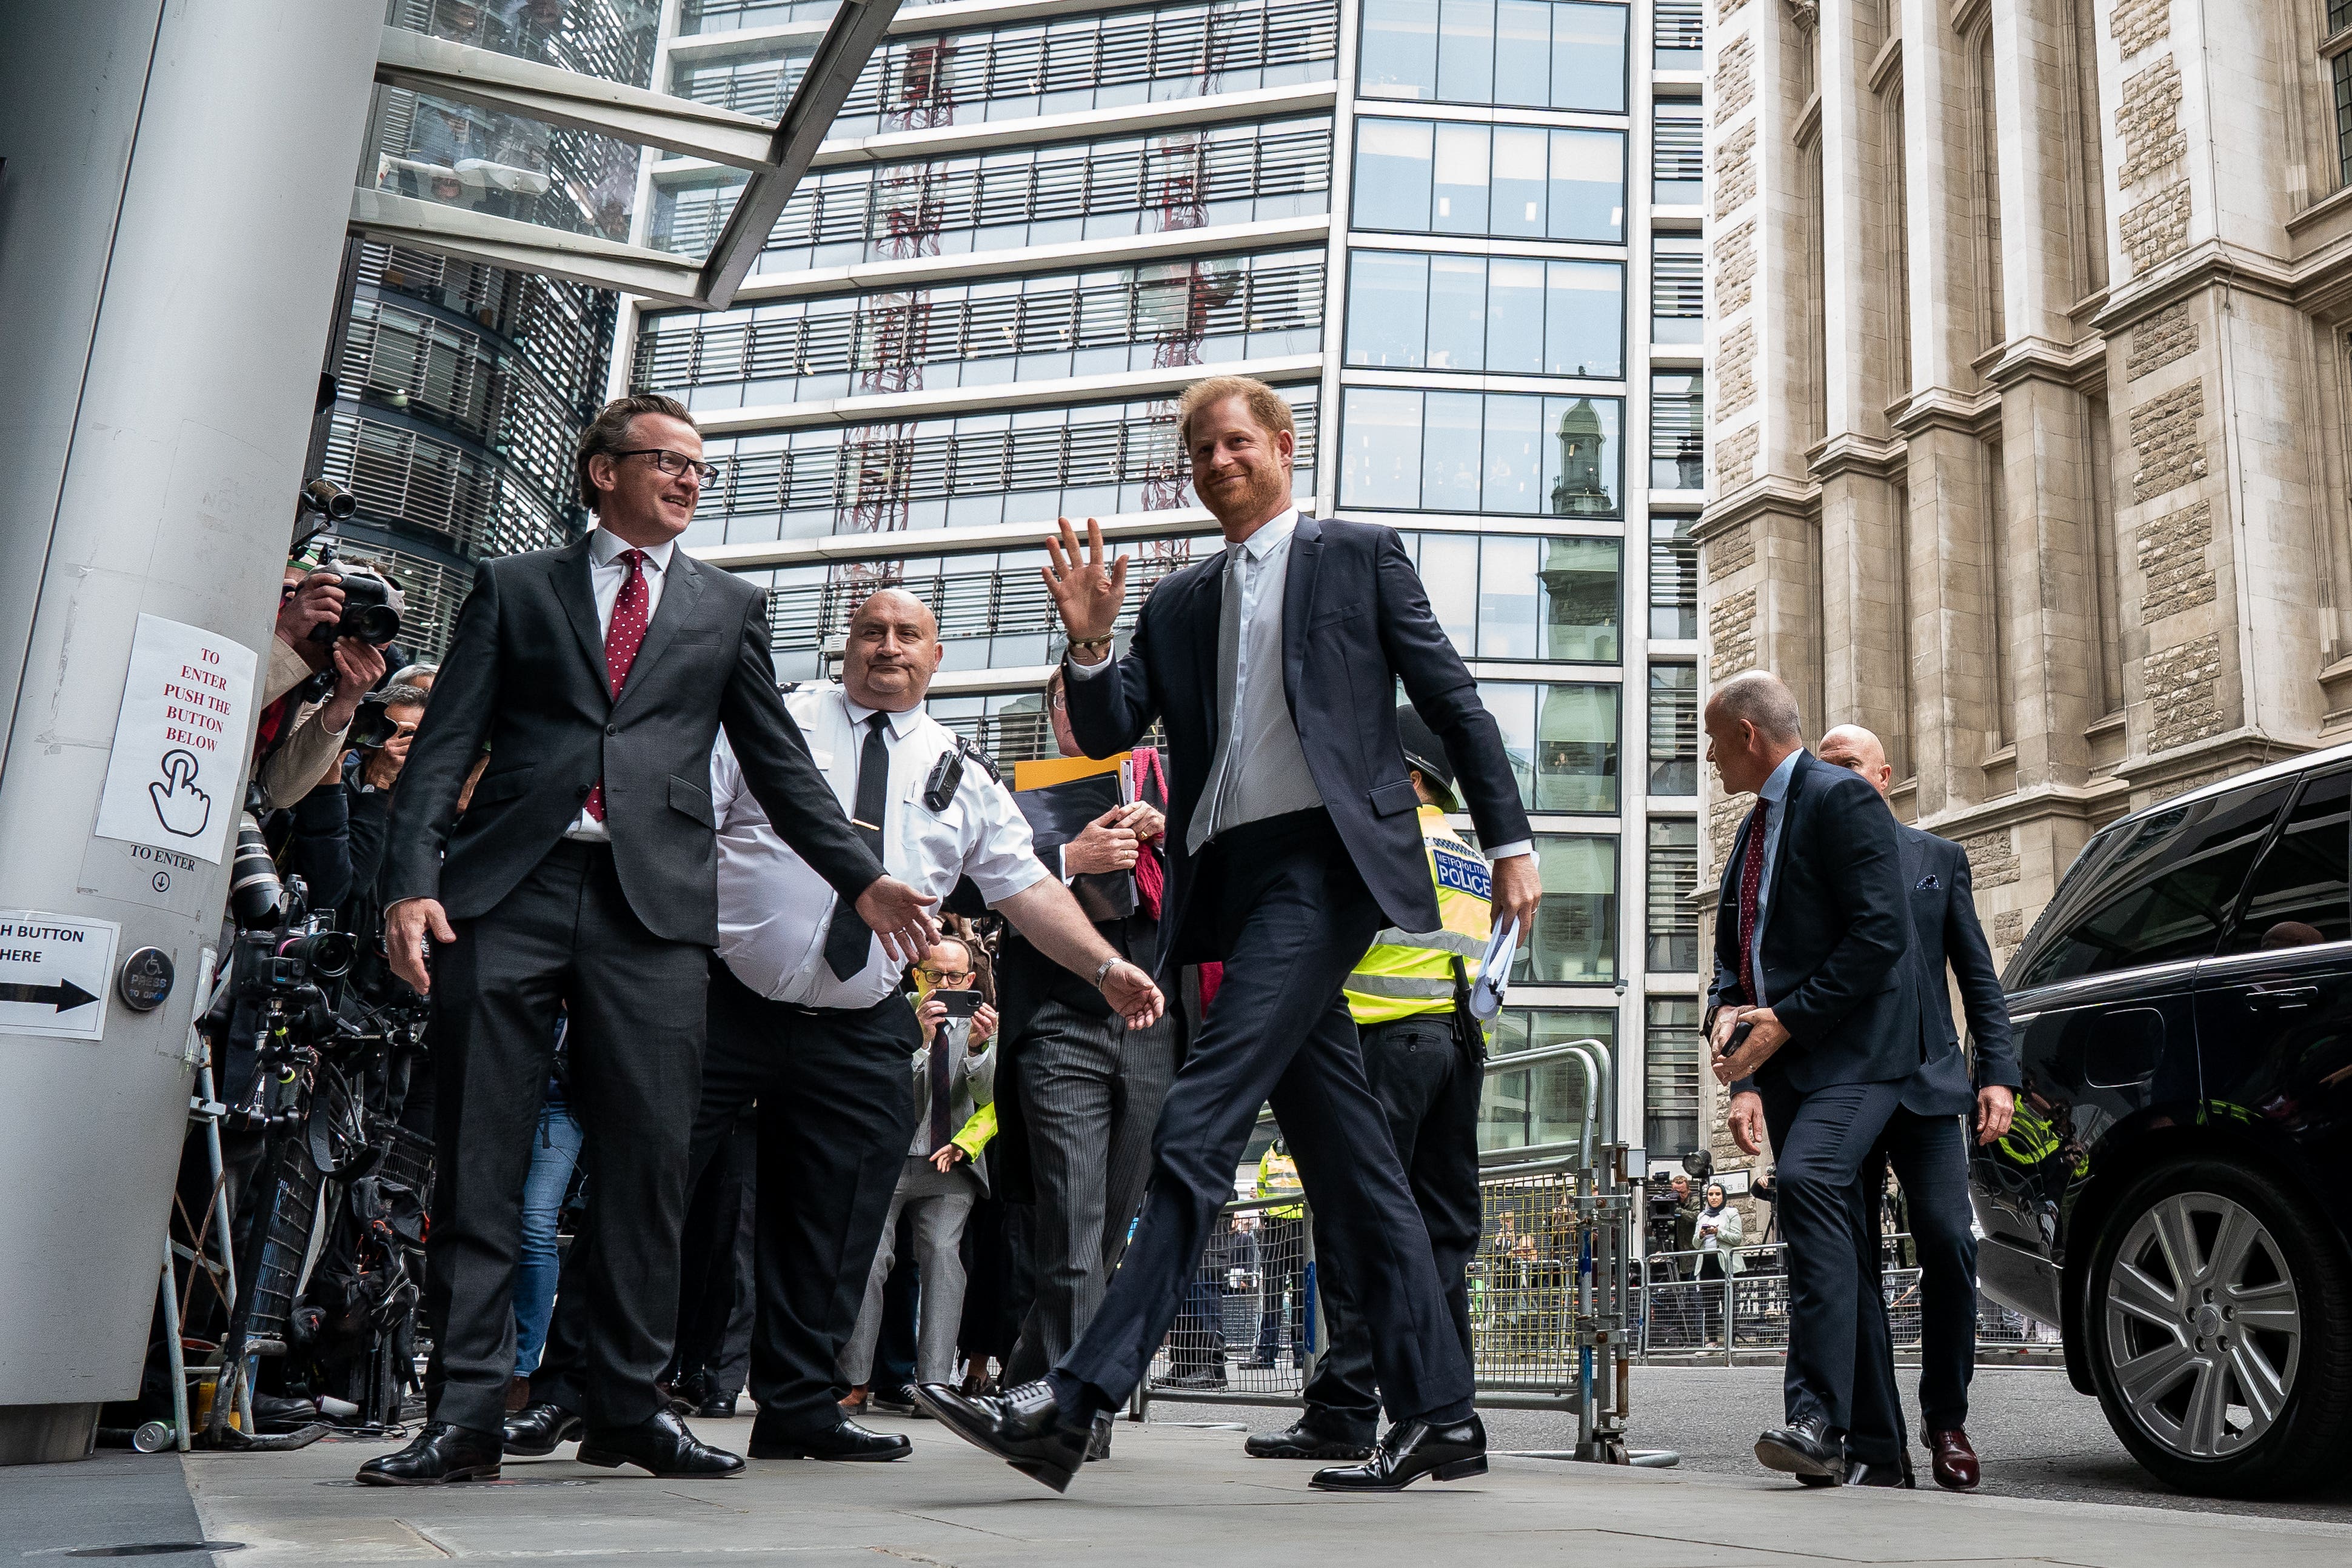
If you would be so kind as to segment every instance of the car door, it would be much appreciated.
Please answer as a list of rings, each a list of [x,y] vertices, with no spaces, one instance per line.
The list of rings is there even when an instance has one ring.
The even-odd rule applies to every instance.
[[[2277,1157],[2294,1165],[2312,1181],[2340,1167],[2352,1113],[2352,766],[2307,776],[2273,841],[2263,850],[2215,956],[2200,967],[2195,998],[2205,1118],[2239,1122]]]

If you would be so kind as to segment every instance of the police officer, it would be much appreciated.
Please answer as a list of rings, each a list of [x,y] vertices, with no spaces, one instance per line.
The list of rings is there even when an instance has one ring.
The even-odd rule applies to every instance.
[[[751,1458],[892,1460],[910,1451],[904,1436],[870,1431],[845,1416],[837,1371],[919,1122],[910,1069],[923,1041],[915,1011],[899,993],[903,967],[774,831],[724,743],[712,758],[709,798],[716,814],[719,942],[709,988],[709,1030],[691,1157],[695,1180],[737,1117],[757,1101],[756,1310],[749,1385],[760,1410],[748,1444]],[[1142,1029],[1160,1016],[1163,1000],[1147,975],[1098,936],[1072,894],[1034,856],[1027,823],[990,766],[921,707],[943,653],[931,611],[904,590],[882,589],[852,613],[841,683],[802,688],[785,700],[822,772],[876,858],[922,894],[943,899],[965,878],[1042,953],[1091,982],[1116,1013]],[[506,1452],[543,1455],[578,1431],[580,1343],[590,1330],[574,1291],[564,1290],[535,1393],[541,1400],[506,1422]]]
[[[1457,803],[1445,752],[1417,713],[1408,705],[1397,713],[1400,738],[1421,802],[1419,814],[1444,926],[1429,934],[1383,930],[1347,982],[1344,994],[1358,1029],[1368,1078],[1378,1097],[1429,1234],[1436,1269],[1466,1354],[1472,1347],[1465,1269],[1480,1240],[1483,1215],[1478,1176],[1477,1126],[1486,1052],[1484,1032],[1467,1012],[1467,972],[1482,957],[1490,935],[1488,865],[1444,820]],[[1328,1324],[1328,1347],[1305,1391],[1306,1411],[1289,1429],[1249,1436],[1244,1448],[1252,1457],[1324,1460],[1363,1457],[1372,1450],[1379,1412],[1369,1339],[1337,1276],[1320,1270],[1319,1291]]]
[[[1304,1202],[1273,1204],[1260,1210],[1261,1307],[1258,1338],[1253,1357],[1241,1364],[1248,1368],[1269,1369],[1276,1366],[1285,1301],[1287,1298],[1293,1364],[1304,1368],[1307,1285]],[[1303,1185],[1286,1143],[1279,1134],[1260,1155],[1252,1196],[1259,1200],[1287,1195],[1303,1196]]]

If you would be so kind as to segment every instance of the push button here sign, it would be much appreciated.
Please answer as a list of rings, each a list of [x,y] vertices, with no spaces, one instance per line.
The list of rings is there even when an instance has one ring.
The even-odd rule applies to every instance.
[[[0,1034],[34,1034],[95,1040],[102,1037],[120,926],[113,923],[50,915],[31,912],[0,912]]]

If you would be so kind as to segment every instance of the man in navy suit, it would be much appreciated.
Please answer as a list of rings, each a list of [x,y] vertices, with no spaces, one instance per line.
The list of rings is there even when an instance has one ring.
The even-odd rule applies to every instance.
[[[1106,564],[1098,526],[1089,520],[1085,555],[1066,521],[1045,577],[1071,641],[1065,679],[1071,727],[1090,756],[1116,754],[1163,722],[1172,773],[1160,969],[1222,959],[1224,980],[1156,1124],[1152,1174],[1138,1228],[1097,1315],[1047,1378],[976,1401],[938,1385],[917,1394],[950,1428],[1059,1490],[1078,1469],[1092,1421],[1126,1399],[1170,1329],[1262,1103],[1272,1100],[1329,1251],[1318,1258],[1362,1304],[1391,1425],[1367,1462],[1320,1470],[1312,1484],[1326,1490],[1394,1490],[1426,1474],[1442,1480],[1485,1471],[1485,1433],[1472,1408],[1473,1377],[1433,1264],[1429,1239],[1365,1073],[1340,986],[1381,928],[1430,932],[1442,925],[1396,723],[1397,682],[1443,744],[1493,868],[1496,925],[1530,918],[1540,898],[1530,835],[1508,756],[1393,529],[1302,517],[1291,500],[1295,434],[1288,405],[1264,383],[1220,376],[1189,389],[1177,413],[1197,496],[1220,520],[1226,548],[1163,580],[1142,606],[1125,657],[1109,656],[1125,592],[1126,557]]]
[[[1850,771],[1823,765],[1802,747],[1796,700],[1774,675],[1753,671],[1718,685],[1705,711],[1709,756],[1727,794],[1756,793],[1757,803],[1735,841],[1721,883],[1710,1028],[1717,1077],[1735,1088],[1729,1124],[1741,1149],[1754,1155],[1768,1126],[1777,1156],[1778,1214],[1787,1249],[1791,1322],[1785,1394],[1787,1426],[1764,1432],[1755,1447],[1760,1462],[1812,1484],[1906,1485],[1902,1414],[1895,1391],[1891,1341],[1875,1266],[1877,1237],[1855,1195],[1906,1084],[1927,1059],[1928,1031],[1910,955],[1913,936],[1897,824],[1877,792]]]
[[[1937,1482],[1949,1490],[1971,1490],[1980,1478],[1978,1458],[1964,1429],[1975,1356],[1976,1247],[1967,1183],[1967,1141],[1960,1119],[1973,1113],[1977,1143],[1989,1144],[2008,1132],[2021,1076],[2000,976],[1974,907],[1969,859],[1960,845],[1915,828],[1897,824],[1914,932],[1913,962],[1930,1024],[1931,1056],[1903,1085],[1901,1099],[1880,1139],[1884,1157],[1866,1167],[1864,1187],[1874,1195],[1883,1186],[1884,1163],[1891,1162],[1907,1200],[1910,1227],[1919,1258],[1923,1302],[1920,1393],[1924,1436]],[[1895,773],[1875,734],[1848,725],[1830,730],[1820,741],[1818,759],[1860,775],[1884,796]],[[1961,1051],[1945,996],[1947,966],[1957,983],[1973,1046],[1973,1064]]]

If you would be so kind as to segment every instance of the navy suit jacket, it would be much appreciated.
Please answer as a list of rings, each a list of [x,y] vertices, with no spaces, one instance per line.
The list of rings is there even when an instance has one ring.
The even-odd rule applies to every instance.
[[[1993,1084],[2021,1087],[2021,1076],[2000,976],[1974,906],[1970,868],[1962,846],[1916,828],[1897,824],[1913,927],[1912,959],[1929,1023],[1930,1057],[1905,1084],[1903,1103],[1921,1115],[1965,1114],[1972,1108],[1975,1088]],[[1945,981],[1947,966],[1958,979],[1963,1010],[1974,1048],[1974,1082],[1952,1023]]]
[[[1897,822],[1876,790],[1862,777],[1801,752],[1792,770],[1764,915],[1759,982],[1766,1000],[1791,1037],[1755,1075],[1765,1082],[1779,1077],[1801,1094],[1832,1084],[1908,1080],[1928,1058],[1928,1030],[1911,954],[1913,929]],[[1750,1003],[1738,978],[1738,877],[1754,821],[1752,813],[1738,833],[1720,882],[1712,1004]]]
[[[1395,718],[1397,682],[1443,744],[1483,843],[1501,845],[1530,837],[1510,758],[1460,656],[1433,616],[1422,583],[1392,528],[1300,517],[1289,548],[1283,603],[1284,694],[1314,781],[1341,840],[1388,923],[1411,932],[1433,931],[1442,925]],[[1160,971],[1223,956],[1188,917],[1196,866],[1186,850],[1188,825],[1206,782],[1218,736],[1217,647],[1225,552],[1222,550],[1160,580],[1143,603],[1128,653],[1109,670],[1065,681],[1073,734],[1091,757],[1105,758],[1131,747],[1157,718],[1164,723],[1172,785],[1167,823],[1168,879]]]

